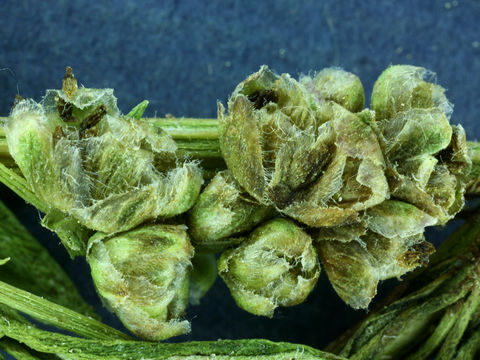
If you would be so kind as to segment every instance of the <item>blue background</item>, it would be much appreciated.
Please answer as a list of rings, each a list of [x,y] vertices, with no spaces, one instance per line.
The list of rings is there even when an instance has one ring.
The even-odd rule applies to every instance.
[[[15,94],[40,100],[46,88],[60,88],[65,66],[72,66],[79,83],[89,87],[113,87],[121,109],[127,111],[143,99],[151,100],[146,116],[163,116],[168,113],[178,116],[216,117],[216,99],[224,102],[238,83],[265,63],[278,72],[288,72],[294,76],[330,66],[339,66],[358,75],[362,79],[368,100],[375,80],[388,65],[403,63],[420,65],[438,73],[438,82],[447,89],[447,96],[455,105],[452,123],[462,123],[470,140],[480,138],[478,112],[480,108],[480,1],[401,0],[343,1],[335,0],[313,1],[235,1],[231,0],[191,1],[63,1],[3,1],[0,6],[0,115],[7,116]],[[175,340],[260,337],[302,343],[321,348],[366,313],[351,310],[339,300],[323,274],[319,284],[304,305],[278,310],[273,320],[258,318],[237,308],[220,279],[200,305],[189,307],[187,318],[192,320],[192,333]],[[0,199],[17,212],[24,223],[47,247],[73,278],[85,298],[95,306],[109,324],[121,326],[117,320],[103,309],[91,283],[88,267],[82,259],[70,260],[56,238],[38,225],[39,213],[1,186]],[[427,239],[438,244],[451,229],[428,230]],[[381,286],[381,294],[396,283],[394,279]]]

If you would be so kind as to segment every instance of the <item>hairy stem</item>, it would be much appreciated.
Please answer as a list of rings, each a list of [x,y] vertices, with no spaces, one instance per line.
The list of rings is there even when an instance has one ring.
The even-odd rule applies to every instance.
[[[214,119],[178,118],[145,118],[143,119],[166,131],[176,141],[178,149],[177,154],[182,158],[187,157],[193,159],[197,159],[202,161],[202,165],[207,171],[225,167],[222,157],[218,140],[218,121]],[[8,151],[4,130],[0,126],[0,162],[7,166],[11,166],[14,164]],[[0,117],[0,124],[6,121],[5,117]]]
[[[178,148],[177,153],[180,158],[184,158],[197,159],[202,161],[202,166],[206,171],[206,177],[209,178],[218,170],[226,167],[221,153],[218,138],[218,119],[178,118],[169,117],[167,118],[145,118],[143,119],[164,130],[176,141]],[[469,141],[468,145],[472,161],[472,170],[469,176],[468,194],[480,194],[480,142],[474,141]],[[15,168],[15,164],[9,153],[3,128],[0,126],[0,162],[8,167]],[[6,117],[0,117],[0,124],[6,121]]]

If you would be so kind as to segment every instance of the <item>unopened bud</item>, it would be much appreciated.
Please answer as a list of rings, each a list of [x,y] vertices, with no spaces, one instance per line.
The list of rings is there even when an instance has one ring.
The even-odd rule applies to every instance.
[[[189,232],[195,242],[196,247],[201,251],[215,252],[224,250],[238,241],[238,238],[230,237],[239,233],[250,230],[269,216],[274,213],[274,208],[260,204],[240,187],[228,170],[217,173],[207,186],[201,193],[196,203],[189,213]]]
[[[318,97],[333,101],[350,111],[355,113],[361,111],[364,106],[365,99],[363,86],[359,78],[355,75],[340,68],[326,68],[315,74],[313,79],[307,76],[300,79],[301,82],[311,91],[317,94]]]
[[[256,315],[262,315],[272,317],[275,309],[279,306],[291,306],[303,302],[316,284],[320,273],[320,267],[311,237],[292,222],[281,218],[277,218],[261,225],[252,232],[238,247],[224,252],[219,259],[218,266],[219,275],[224,279],[239,307]]]
[[[98,233],[89,240],[87,254],[87,258],[96,289],[107,307],[111,309],[128,329],[138,336],[150,340],[161,340],[186,333],[191,329],[188,321],[179,319],[184,313],[188,303],[189,291],[189,273],[194,252],[183,226],[148,225],[124,233],[113,235]]]
[[[67,71],[63,90],[48,90],[41,104],[26,99],[15,106],[5,126],[5,131],[10,153],[17,163],[27,181],[38,196],[55,209],[72,216],[87,228],[108,233],[125,231],[145,222],[161,217],[171,217],[187,211],[193,204],[200,191],[203,180],[201,170],[196,162],[178,160],[175,155],[176,145],[172,138],[163,131],[138,118],[145,108],[146,102],[141,103],[132,115],[136,118],[120,115],[112,89],[94,89],[80,88],[73,91],[73,73]]]

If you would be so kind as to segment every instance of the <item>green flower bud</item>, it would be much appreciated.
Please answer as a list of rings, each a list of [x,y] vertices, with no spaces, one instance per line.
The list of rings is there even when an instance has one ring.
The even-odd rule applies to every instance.
[[[266,206],[260,204],[243,190],[234,179],[228,170],[217,173],[207,186],[201,193],[193,208],[189,212],[189,233],[192,237],[195,243],[197,250],[215,252],[224,250],[228,247],[235,244],[240,238],[229,237],[251,229],[257,225],[273,213],[273,208]]]
[[[426,268],[417,270],[406,279],[383,301],[382,305],[373,310],[359,323],[328,346],[328,350],[351,359],[365,360],[376,359],[478,359],[480,344],[479,322],[480,318],[480,291],[478,257],[480,233],[480,217],[477,211],[462,226],[440,245],[437,251],[431,258],[430,263]]]
[[[150,340],[162,340],[188,332],[190,328],[188,321],[178,319],[183,315],[188,303],[189,291],[189,273],[194,250],[190,243],[184,226],[148,225],[121,234],[113,235],[97,233],[89,240],[87,256],[95,286],[105,305],[111,309],[128,329],[138,336]]]
[[[401,184],[391,191],[395,198],[408,202],[437,218],[439,224],[443,224],[454,216],[464,205],[463,195],[465,191],[466,176],[471,170],[471,161],[467,147],[465,132],[461,126],[450,126],[449,120],[452,110],[452,106],[444,95],[444,89],[438,85],[423,80],[435,75],[423,68],[405,65],[391,66],[384,71],[375,84],[372,96],[372,106],[376,113],[379,130],[384,138],[384,153],[389,166],[396,171]]]
[[[425,80],[435,79],[435,73],[424,68],[408,65],[397,65],[390,67],[383,72],[376,82],[373,89],[371,99],[371,105],[376,114],[378,120],[393,118],[397,114],[412,109],[427,109],[436,108],[443,112],[449,120],[453,107],[444,94],[444,89],[438,85]]]
[[[300,80],[307,88],[316,93],[318,97],[322,97],[326,100],[331,100],[342,106],[352,112],[358,112],[362,110],[364,106],[365,99],[363,86],[359,78],[355,75],[339,68],[326,68],[315,74],[313,79],[307,76],[300,79]]]
[[[220,139],[221,149],[228,167],[239,184],[256,200],[265,205],[273,204],[282,212],[310,226],[316,227],[341,225],[357,220],[360,211],[380,203],[390,195],[385,174],[385,165],[381,147],[374,129],[360,117],[334,102],[325,100],[321,91],[317,91],[312,84],[314,80],[303,79],[302,83],[298,83],[287,74],[277,76],[265,66],[238,85],[228,102],[229,113],[225,116],[223,107],[219,104]],[[301,84],[310,84],[308,88]]]
[[[427,264],[429,255],[434,251],[434,246],[425,241],[423,234],[425,226],[436,225],[436,219],[412,205],[399,201],[389,200],[366,211],[363,226],[353,226],[319,229],[315,244],[330,281],[338,294],[346,303],[354,308],[367,308],[371,300],[376,294],[377,285],[379,281],[395,277],[399,277],[419,266]]]
[[[419,158],[425,158],[426,156],[433,155],[444,149],[449,145],[452,135],[452,128],[444,113],[434,107],[433,109],[411,109],[399,114],[394,118],[384,124],[381,128],[386,141],[386,155],[392,162],[409,161],[415,161]]]
[[[466,178],[471,168],[471,160],[468,152],[465,133],[461,126],[451,126],[448,122],[452,108],[440,86],[422,80],[428,74],[427,70],[410,66],[395,66],[386,70],[376,82],[372,96],[372,104],[378,120],[373,125],[384,153],[391,196],[399,201],[387,201],[366,210],[361,224],[352,224],[329,230],[319,229],[318,234],[320,255],[330,280],[338,293],[346,302],[354,307],[366,308],[375,294],[378,281],[392,277],[398,277],[426,262],[434,247],[422,239],[425,226],[443,224],[454,216],[463,207]]]
[[[320,269],[316,253],[309,235],[292,222],[281,218],[277,218],[259,226],[238,247],[224,252],[218,262],[218,273],[225,281],[239,307],[256,315],[262,315],[272,317],[277,306],[290,306],[298,304],[304,301],[318,280]]]
[[[32,188],[36,195],[43,199],[48,199],[48,203],[62,211],[80,206],[87,200],[89,182],[85,181],[86,175],[82,165],[80,150],[67,140],[55,142],[54,136],[56,127],[61,124],[54,119],[49,119],[42,106],[31,100],[23,100],[14,107],[5,126],[5,132],[10,153],[15,160],[25,178]]]
[[[41,104],[28,100],[17,103],[4,127],[10,152],[36,195],[56,209],[71,216],[87,228],[108,233],[125,231],[145,222],[161,217],[171,217],[184,212],[192,206],[199,193],[202,182],[201,170],[195,162],[180,162],[175,155],[176,145],[169,135],[141,119],[121,115],[116,105],[116,100],[111,89],[89,89],[72,87],[70,76],[63,90],[49,90]],[[138,117],[147,104],[143,102],[132,115]]]

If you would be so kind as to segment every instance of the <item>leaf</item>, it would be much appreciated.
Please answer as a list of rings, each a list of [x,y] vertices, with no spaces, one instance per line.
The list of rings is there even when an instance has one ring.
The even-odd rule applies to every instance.
[[[134,107],[126,116],[128,117],[132,117],[136,119],[141,119],[149,103],[149,101],[147,100],[143,100],[143,101]]]
[[[90,317],[83,315],[65,307],[51,302],[33,294],[0,281],[0,303],[18,311],[22,312],[46,324],[52,325],[88,338],[97,339],[120,339],[118,338],[128,339],[128,336]],[[4,307],[0,307],[1,313]],[[3,321],[9,321],[4,318]],[[3,328],[0,324],[0,330]],[[21,336],[18,340],[22,340]]]
[[[22,342],[36,351],[56,354],[62,358],[73,360],[129,360],[148,359],[205,360],[209,359],[222,360],[232,359],[237,360],[273,360],[301,358],[303,360],[340,360],[345,359],[307,346],[285,343],[277,343],[261,339],[237,340],[199,341],[180,343],[158,343],[122,340],[87,340],[46,331],[22,323],[0,310],[0,330],[7,336]]]
[[[55,209],[50,210],[42,220],[42,226],[56,233],[72,259],[77,256],[84,256],[86,252],[86,245],[93,232],[87,228],[83,226],[75,219],[72,216]]]
[[[0,273],[0,280],[8,283],[62,305],[91,316],[95,316],[90,306],[83,300],[72,282],[63,270],[37,240],[33,238],[5,205],[0,202],[0,259],[9,257],[10,261],[2,266]]]
[[[15,340],[4,337],[4,338],[0,339],[0,349],[2,349],[7,353],[16,359],[21,360],[55,360],[60,358],[51,354],[40,353],[36,351],[30,349],[23,344]],[[3,358],[0,353],[0,359],[3,360]]]

